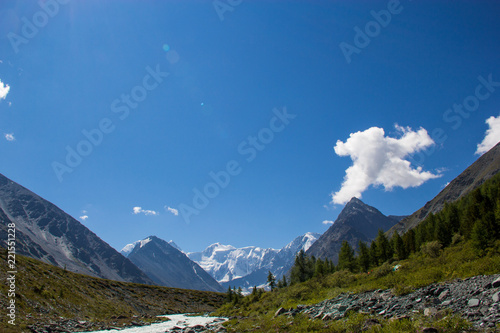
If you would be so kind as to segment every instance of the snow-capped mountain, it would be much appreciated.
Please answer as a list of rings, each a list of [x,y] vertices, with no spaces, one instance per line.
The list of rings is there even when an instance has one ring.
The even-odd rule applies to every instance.
[[[206,248],[203,252],[194,252],[188,253],[189,258],[197,263],[206,271],[219,282],[227,282],[247,275],[260,268],[269,264],[277,252],[279,251],[271,248],[265,249],[259,247],[251,246],[240,248],[236,248],[230,245],[223,245],[219,243],[215,243]]]
[[[182,252],[173,246],[176,244],[171,241],[167,242],[155,236],[151,236],[141,240],[137,241],[127,245],[120,251],[123,253],[152,280],[159,285],[178,288],[214,291],[223,292],[222,288],[213,277],[206,272],[197,264],[191,260]]]
[[[196,252],[188,253],[188,256],[202,267],[224,287],[231,286],[242,287],[245,291],[254,286],[262,286],[266,284],[268,270],[270,271],[278,278],[280,278],[289,271],[294,262],[295,256],[301,249],[307,250],[320,236],[320,234],[312,233],[306,233],[305,235],[299,236],[280,250],[270,248],[268,249],[252,246],[241,248],[236,248],[230,245],[223,245],[219,243],[213,244],[208,247],[202,252]]]
[[[120,253],[126,257],[128,257],[130,254],[139,243],[141,248],[142,247],[148,243],[151,239],[147,238],[143,240],[139,240],[132,243],[126,245],[121,249]],[[172,240],[171,240],[167,242],[167,243],[176,249],[182,252],[183,252],[179,246]]]

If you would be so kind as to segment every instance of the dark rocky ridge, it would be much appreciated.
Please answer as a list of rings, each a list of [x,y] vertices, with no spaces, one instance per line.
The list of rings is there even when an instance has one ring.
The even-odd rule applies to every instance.
[[[500,171],[500,142],[489,151],[476,160],[476,161],[446,186],[439,194],[417,211],[411,215],[403,219],[391,228],[387,233],[390,237],[395,232],[402,234],[418,225],[422,221],[431,213],[438,213],[444,206],[445,202],[452,202],[461,198],[471,192]]]
[[[367,205],[357,198],[352,198],[346,205],[334,223],[309,249],[305,254],[323,259],[327,258],[334,261],[334,263],[338,263],[338,255],[341,245],[344,240],[348,241],[353,249],[357,249],[359,241],[370,242],[376,237],[379,229],[386,231],[394,225],[398,220],[388,217],[383,214],[375,208]]]
[[[152,284],[151,280],[131,262],[79,222],[56,206],[6,177],[0,174],[0,246],[6,247],[8,224],[14,222],[16,227],[16,253],[30,257],[74,272],[113,280]]]
[[[142,243],[138,243],[127,257],[157,284],[168,287],[221,292],[225,291],[214,278],[213,278],[196,263],[191,260],[183,253],[169,244],[169,243],[155,236],[150,236]]]
[[[320,303],[308,306],[297,306],[297,308],[287,310],[282,308],[277,311],[275,315],[294,315],[298,313],[305,313],[311,318],[316,318],[326,320],[337,320],[343,318],[347,311],[361,312],[380,316],[384,318],[409,318],[413,315],[420,314],[427,316],[438,316],[445,315],[447,311],[458,314],[472,322],[475,326],[483,328],[493,328],[500,320],[500,274],[488,276],[478,276],[465,279],[459,279],[446,283],[433,284],[419,289],[409,294],[402,296],[395,296],[391,290],[379,290],[355,294],[342,294],[332,299],[326,300]]]

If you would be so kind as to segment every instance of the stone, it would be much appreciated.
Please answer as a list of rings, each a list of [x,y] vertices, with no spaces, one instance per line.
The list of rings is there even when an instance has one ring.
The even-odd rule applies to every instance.
[[[493,302],[498,303],[500,299],[500,292],[496,292],[496,293],[492,295],[492,298]]]
[[[473,298],[468,301],[468,306],[471,307],[478,307],[480,303],[480,300],[476,298]]]
[[[276,317],[282,314],[286,313],[286,309],[285,309],[282,307],[280,307],[275,313],[274,317]]]
[[[500,277],[499,277],[496,279],[491,283],[493,288],[495,288],[500,287]]]
[[[432,307],[428,308],[425,308],[424,311],[424,315],[427,316],[435,316],[437,313],[437,309]]]
[[[441,292],[438,297],[439,300],[442,301],[449,295],[449,290],[445,290]]]

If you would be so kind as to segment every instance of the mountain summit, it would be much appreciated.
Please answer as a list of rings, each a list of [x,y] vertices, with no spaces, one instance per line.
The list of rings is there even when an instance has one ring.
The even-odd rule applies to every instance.
[[[384,215],[377,209],[362,202],[360,199],[352,198],[345,206],[334,223],[309,249],[306,253],[317,258],[323,259],[327,258],[337,263],[341,245],[344,240],[348,241],[351,246],[356,249],[359,241],[369,242],[375,238],[379,229],[386,231],[394,225],[398,220]]]
[[[187,289],[191,289],[222,292],[222,287],[205,271],[197,264],[191,260],[183,253],[169,243],[155,236],[151,236],[144,239],[125,246],[122,251],[128,252],[128,258],[152,279],[156,283],[163,286]]]

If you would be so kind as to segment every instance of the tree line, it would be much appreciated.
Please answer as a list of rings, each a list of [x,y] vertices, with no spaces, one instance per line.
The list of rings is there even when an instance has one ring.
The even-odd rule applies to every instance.
[[[431,256],[438,256],[442,249],[462,241],[469,241],[478,255],[482,256],[500,240],[500,173],[461,199],[452,203],[446,203],[441,211],[434,214],[430,213],[420,224],[402,235],[396,232],[389,239],[382,229],[370,244],[360,241],[357,245],[357,252],[346,240],[342,243],[338,258],[338,264],[334,265],[329,259],[321,259],[307,256],[304,251],[300,251],[296,256],[290,275],[290,284],[303,282],[315,277],[341,270],[348,270],[352,272],[367,272],[372,268],[379,266],[385,263],[407,259],[412,253],[423,252]]]

